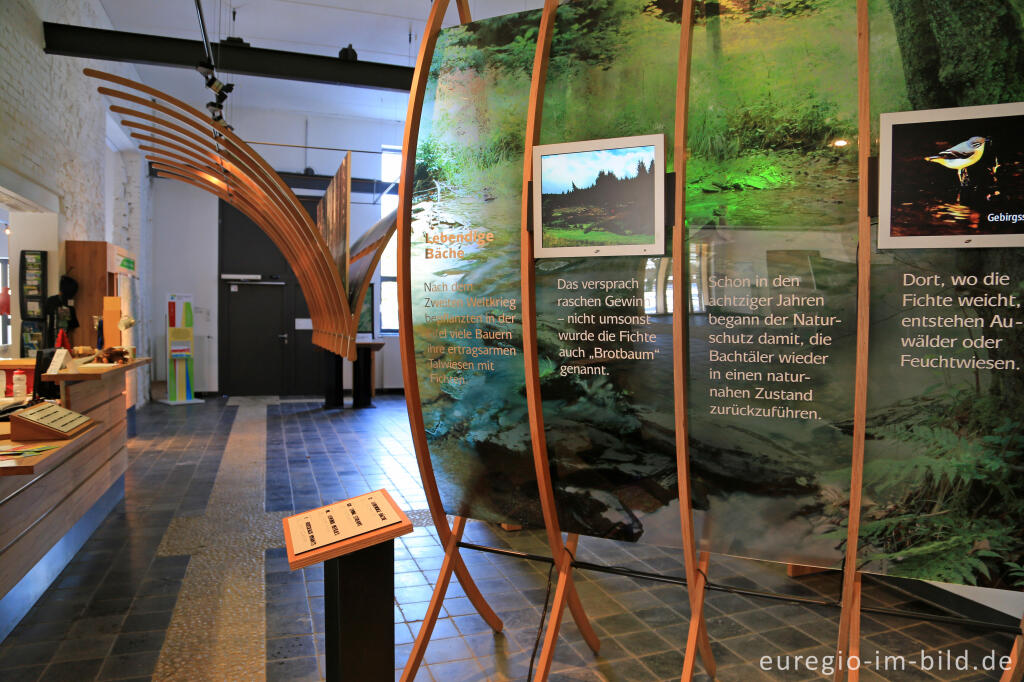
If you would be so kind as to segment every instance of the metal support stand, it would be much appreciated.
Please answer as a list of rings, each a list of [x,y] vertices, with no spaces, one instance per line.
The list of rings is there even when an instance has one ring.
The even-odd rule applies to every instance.
[[[372,398],[373,372],[373,351],[371,347],[359,345],[357,349],[357,357],[353,365],[352,379],[353,383],[353,408],[373,408]]]
[[[324,561],[326,682],[365,682],[371,680],[389,680],[394,678],[394,540],[387,541],[344,555]]]
[[[344,407],[344,388],[343,375],[344,359],[342,356],[332,353],[327,353],[326,366],[327,375],[325,385],[324,403],[323,409],[338,409]]]

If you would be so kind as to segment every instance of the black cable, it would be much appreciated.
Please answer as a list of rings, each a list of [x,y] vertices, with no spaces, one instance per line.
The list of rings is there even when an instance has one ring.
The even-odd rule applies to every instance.
[[[972,628],[1001,632],[1013,635],[1024,635],[1020,625],[1007,625],[954,616],[948,616],[896,609],[862,606],[861,613],[869,613],[956,625]],[[805,605],[832,608],[842,608],[841,599],[818,599],[810,597],[733,587],[708,581],[705,586],[706,590],[723,592],[740,596],[760,598]],[[573,560],[573,567],[578,569],[672,584],[687,587],[687,582],[684,577],[674,576],[636,570],[625,567],[604,565],[583,561]],[[547,556],[474,544],[460,541],[458,547],[515,558],[554,564],[554,560]]]
[[[553,561],[549,567],[545,600],[540,621],[534,643],[528,670],[527,680],[532,680],[533,676],[533,670],[537,651],[541,641],[543,633],[551,594],[552,577],[554,566],[555,566]]]

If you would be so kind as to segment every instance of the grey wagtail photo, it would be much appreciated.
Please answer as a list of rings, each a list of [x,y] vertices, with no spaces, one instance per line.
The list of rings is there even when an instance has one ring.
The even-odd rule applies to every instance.
[[[956,171],[961,186],[966,186],[968,182],[967,168],[980,160],[984,153],[987,138],[979,136],[974,136],[969,139],[934,155],[925,157],[925,160],[937,163],[945,167]]]
[[[879,159],[879,248],[983,248],[1024,246],[1024,102],[1005,104],[887,113],[880,116]]]

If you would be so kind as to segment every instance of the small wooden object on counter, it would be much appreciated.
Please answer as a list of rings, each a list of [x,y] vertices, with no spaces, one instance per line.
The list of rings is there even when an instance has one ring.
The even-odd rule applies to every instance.
[[[122,316],[122,304],[120,296],[103,296],[103,302],[102,315],[104,330],[104,348],[99,350],[121,345],[121,332],[119,326],[119,322]]]
[[[10,418],[11,428],[11,438],[18,441],[57,440],[66,440],[72,438],[91,426],[93,422],[89,417],[62,407],[53,403],[43,402],[12,414]]]

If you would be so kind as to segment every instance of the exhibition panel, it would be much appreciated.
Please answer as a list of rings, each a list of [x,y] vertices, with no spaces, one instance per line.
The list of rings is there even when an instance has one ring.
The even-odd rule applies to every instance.
[[[542,526],[532,455],[524,383],[519,279],[523,141],[539,12],[533,11],[474,22],[441,31],[430,65],[416,158],[410,242],[412,318],[420,402],[434,474],[446,512],[491,521]]]
[[[1019,470],[1024,452],[1024,379],[1021,245],[1024,198],[1024,147],[1021,143],[1024,91],[1019,21],[1007,3],[998,2],[984,9],[952,3],[928,3],[914,13],[923,29],[910,31],[903,2],[872,11],[871,44],[872,138],[880,140],[878,246],[871,259],[871,343],[861,547],[862,570],[920,579],[1020,590],[1024,583],[1024,517]],[[949,36],[930,27],[935,20],[972,23],[970,33]],[[930,66],[937,58],[947,65],[938,71]]]
[[[857,58],[856,3],[850,0],[780,17],[758,19],[741,13],[704,16],[694,28],[686,190],[689,272],[689,420],[694,499],[698,519],[708,525],[701,545],[726,554],[820,566],[837,566],[845,533],[852,440],[856,319],[857,177]]]
[[[869,151],[868,8],[865,2],[812,3],[789,11],[613,0],[558,6],[550,45],[510,40],[515,30],[543,42],[549,25],[528,12],[442,31],[434,61],[417,157],[410,258],[417,369],[426,437],[446,512],[489,520],[535,523],[538,493],[548,529],[584,535],[685,547],[691,591],[702,592],[709,577],[692,572],[694,531],[701,550],[806,566],[837,567],[847,556],[839,650],[858,647],[859,569],[973,584],[999,564],[1001,587],[1022,579],[1010,473],[1020,446],[1018,298],[1013,228],[1020,176],[1012,132],[1024,113],[1017,107],[929,113],[927,119],[882,117],[882,193],[891,176],[891,242],[870,239]],[[885,110],[906,110],[898,61],[915,78],[913,40],[873,14],[881,36],[872,49],[881,56]],[[909,333],[926,319],[918,308],[960,306],[958,330],[950,334]],[[549,539],[558,576],[554,615],[558,620],[573,581],[560,539]],[[1002,246],[1000,251],[921,252],[920,236],[949,235],[962,246]],[[675,243],[664,224],[666,170],[678,172],[670,214],[684,210]],[[528,445],[522,410],[528,410],[537,477],[531,478],[512,442]],[[982,92],[1003,92],[997,102],[1023,99],[1015,86],[977,90],[965,104],[993,104]],[[522,258],[522,300],[503,280],[514,275],[514,258]],[[704,639],[697,597],[691,643]],[[868,331],[875,334],[868,412]],[[478,355],[523,355],[500,367]],[[524,229],[520,249],[508,236],[517,217]],[[524,164],[523,183],[505,170],[512,159]],[[530,103],[523,98],[531,49],[533,74]],[[961,360],[935,358],[935,349],[959,349]],[[681,111],[665,96],[679,81]],[[499,308],[522,307],[522,326],[510,315]],[[525,134],[525,157],[512,143]]]
[[[557,12],[546,79],[540,133],[541,148],[535,148],[533,172],[540,219],[531,226],[540,249],[535,260],[538,361],[547,451],[561,527],[567,532],[668,545],[681,543],[677,500],[673,393],[671,307],[667,305],[670,283],[664,208],[664,171],[673,167],[672,137],[680,30],[678,11],[652,13],[642,4],[618,0],[610,3],[561,5]]]
[[[417,9],[269,0],[267,8],[218,7],[214,44],[197,0],[207,112],[150,62],[105,73],[56,55],[47,63],[68,112],[12,124],[11,150],[0,152],[0,225],[11,238],[0,258],[0,345],[32,357],[1,361],[0,452],[0,679],[102,678],[218,674],[271,679],[610,679],[995,679],[1024,682],[1024,365],[1024,0],[544,0],[472,4],[513,13],[472,21],[469,0],[431,0]],[[375,53],[413,73],[407,96],[295,85],[287,97],[247,76],[228,110],[216,48],[245,40],[290,42],[249,22],[275,15],[320,50],[338,33],[333,12],[364,32]],[[134,373],[150,363],[144,348],[157,348],[168,397],[136,421]],[[291,377],[326,375],[325,401],[248,395],[295,388]],[[55,3],[27,0],[0,12],[51,28]],[[373,408],[375,379],[405,396],[375,396],[380,409],[343,414],[345,359],[351,362],[352,408]],[[124,0],[87,0],[119,30],[130,4]],[[8,96],[29,113],[47,106],[29,89]],[[338,69],[360,61],[352,44],[338,52]],[[39,83],[37,69],[17,68],[14,83]],[[903,665],[896,675],[878,661],[891,652]],[[48,50],[27,38],[14,55]],[[951,667],[957,646],[974,667]]]

